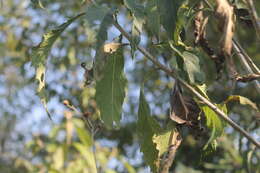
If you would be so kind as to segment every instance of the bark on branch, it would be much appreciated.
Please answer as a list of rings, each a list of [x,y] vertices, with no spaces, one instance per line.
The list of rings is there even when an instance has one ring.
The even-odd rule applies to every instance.
[[[159,173],[169,173],[169,170],[172,164],[176,154],[177,150],[179,147],[182,141],[182,139],[181,135],[178,130],[174,130],[171,132],[171,136],[169,140],[169,145],[167,153],[163,159],[162,160],[160,164]]]

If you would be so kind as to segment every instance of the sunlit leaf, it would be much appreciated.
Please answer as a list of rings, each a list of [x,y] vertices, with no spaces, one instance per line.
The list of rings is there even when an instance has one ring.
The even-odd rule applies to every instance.
[[[34,66],[36,70],[36,80],[38,84],[37,92],[41,99],[41,101],[46,109],[47,110],[46,101],[47,103],[47,98],[45,92],[45,70],[46,61],[47,59],[52,46],[57,39],[66,28],[74,21],[83,15],[85,14],[83,13],[82,13],[70,19],[66,22],[54,29],[50,31],[43,35],[42,42],[41,40],[40,44],[32,49],[31,62],[32,60],[32,66]],[[50,118],[50,114],[47,112]]]
[[[204,75],[202,71],[200,66],[199,59],[196,55],[187,51],[185,51],[182,53],[182,57],[184,61],[184,66],[187,72],[191,83],[195,83],[195,81],[202,82],[204,79]]]
[[[245,97],[238,95],[232,95],[228,97],[225,101],[225,103],[227,103],[233,101],[237,101],[241,104],[243,105],[247,105],[251,107],[256,110],[258,110],[258,109],[255,103],[254,103],[249,99]]]
[[[58,126],[53,126],[50,132],[49,131],[49,136],[50,138],[54,138],[54,140],[57,136],[59,132],[62,128],[63,127],[56,125]]]
[[[139,105],[138,113],[137,130],[138,137],[141,149],[141,153],[142,151],[144,155],[144,160],[150,165],[152,172],[156,172],[158,164],[157,160],[158,152],[156,148],[156,144],[154,143],[153,142],[153,136],[161,130],[159,125],[155,120],[150,114],[150,110],[148,105],[142,92],[141,90],[140,94]]]
[[[208,145],[215,141],[216,139],[222,135],[224,131],[224,127],[226,126],[226,123],[221,119],[220,118],[212,109],[207,106],[202,106],[201,108],[203,111],[205,115],[206,119],[206,126],[210,129],[211,133],[210,138],[204,147],[204,150],[207,149]],[[218,105],[218,106],[222,111],[226,113],[227,112],[226,105]]]
[[[124,166],[128,172],[129,173],[136,173],[136,172],[133,166],[132,166],[127,162],[125,161],[123,162]]]
[[[72,137],[73,135],[74,125],[72,121],[71,121],[73,114],[73,113],[69,111],[65,111],[64,114],[64,115],[66,119],[66,126],[65,124],[66,128],[66,144],[69,144],[67,145],[71,144]]]
[[[84,158],[87,162],[86,168],[87,166],[88,170],[92,170],[89,172],[97,173],[95,161],[93,153],[89,150],[89,147],[87,147],[84,145],[83,144],[74,142],[73,145],[80,153]]]
[[[195,85],[195,87],[202,95],[208,99],[209,99],[208,95],[207,94],[207,88],[206,84],[201,84],[203,85]]]
[[[232,5],[226,0],[216,0],[216,7],[215,14],[218,18],[219,22],[219,30],[220,28],[223,35],[222,34],[221,44],[221,48],[222,50],[225,54],[230,56],[231,55],[232,47],[232,40],[234,33],[235,28],[234,23],[234,9]],[[229,68],[231,68],[230,66]]]
[[[160,133],[154,135],[153,137],[153,141],[156,145],[156,149],[159,151],[158,156],[159,157],[160,157],[166,152],[167,152],[169,145],[169,140],[171,136],[172,130],[168,130],[164,131]]]
[[[87,147],[91,146],[92,145],[92,141],[91,137],[86,129],[82,128],[76,127],[76,131],[79,138],[82,143]]]
[[[102,79],[97,81],[96,88],[96,95],[95,97],[101,114],[101,118],[104,122],[107,127],[112,128],[114,124],[115,125],[117,126],[118,125],[121,118],[122,109],[122,105],[124,100],[125,94],[125,89],[127,81],[124,75],[124,60],[122,47],[115,52],[107,55],[107,63],[105,64],[103,77],[101,78]]]
[[[60,147],[58,147],[53,155],[53,165],[55,169],[59,170],[63,167],[64,163],[64,154],[63,149],[60,145]]]

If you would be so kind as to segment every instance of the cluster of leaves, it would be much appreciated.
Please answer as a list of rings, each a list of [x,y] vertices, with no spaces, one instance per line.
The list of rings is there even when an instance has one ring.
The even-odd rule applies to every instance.
[[[96,45],[94,46],[96,54],[93,65],[96,93],[95,98],[97,106],[100,111],[100,117],[105,126],[109,129],[120,126],[120,121],[122,113],[122,107],[126,93],[126,80],[124,72],[124,62],[123,49],[119,42],[118,47],[105,51],[108,44],[104,44],[107,39],[107,33],[110,26],[116,22],[116,6],[110,7],[99,2],[95,3],[90,3],[87,8],[86,12],[70,19],[65,23],[44,35],[41,43],[33,49],[32,58],[32,63],[36,70],[36,79],[38,82],[38,93],[41,98],[44,105],[46,106],[46,95],[44,94],[45,80],[45,67],[48,55],[51,47],[60,34],[75,20],[84,16],[86,23],[86,27],[91,27],[94,33],[96,25],[96,21],[101,21],[96,32]],[[191,47],[187,44],[185,36],[191,21],[196,12],[194,8],[194,2],[186,1],[178,1],[164,0],[159,2],[155,0],[143,3],[136,1],[124,0],[124,5],[130,12],[132,23],[132,35],[130,40],[132,57],[134,57],[135,51],[140,41],[141,34],[146,28],[149,40],[156,37],[157,45],[152,46],[158,49],[158,56],[162,56],[171,62],[170,64],[178,75],[193,85],[199,88],[206,83],[203,70],[201,66],[203,63],[202,52],[196,48]],[[167,149],[167,146],[170,136],[168,131],[163,133],[160,126],[150,114],[149,107],[146,102],[142,91],[140,95],[137,130],[140,141],[141,150],[144,154],[145,159],[155,173],[159,166],[158,160]],[[206,149],[209,144],[216,145],[216,139],[222,135],[224,130],[225,124],[212,109],[202,104],[201,109],[206,119],[206,125],[210,131],[210,138],[203,148]],[[231,55],[231,43],[233,32],[233,21],[228,21],[227,28],[223,37],[227,39],[223,43],[223,50],[225,55]],[[223,3],[218,1],[217,13],[225,15],[223,11]],[[227,109],[225,104],[218,106],[227,114]],[[241,96],[230,96],[227,101],[240,97],[245,101]],[[208,98],[205,88],[201,92]],[[230,18],[234,14],[230,14],[226,17]],[[229,20],[224,17],[224,20]],[[164,51],[164,54],[159,53]],[[115,43],[109,43],[110,45]],[[165,56],[167,52],[168,56]]]
[[[113,159],[116,159],[117,165],[120,165],[124,167],[124,169],[134,173],[134,168],[121,156],[117,148],[113,147],[103,147],[97,142],[93,141],[90,133],[86,129],[86,127],[83,122],[79,118],[73,117],[73,112],[67,111],[63,113],[66,117],[62,123],[54,127],[49,133],[49,135],[34,135],[34,139],[27,144],[26,150],[30,152],[35,158],[39,155],[42,160],[38,160],[37,162],[31,162],[27,159],[20,158],[16,159],[15,166],[21,169],[24,168],[30,172],[49,172],[53,173],[64,172],[70,173],[71,172],[79,173],[83,172],[90,173],[102,172],[111,173],[115,173],[119,166],[117,166],[113,169],[108,163]],[[99,164],[98,170],[96,166],[96,162],[100,163]],[[95,156],[93,153],[93,148],[95,151]],[[75,133],[76,131],[76,135],[72,135]],[[65,133],[65,136],[61,135]]]
[[[192,21],[197,12],[196,6],[199,1],[185,0],[151,0],[147,1],[143,0],[105,1],[84,1],[72,3],[74,9],[72,13],[64,14],[66,16],[73,13],[76,15],[64,23],[45,33],[39,45],[33,48],[30,61],[35,70],[35,80],[38,86],[37,92],[50,117],[54,114],[47,109],[47,102],[59,93],[54,94],[50,84],[45,79],[49,77],[45,70],[51,70],[53,64],[55,75],[57,71],[64,69],[68,72],[82,61],[87,63],[86,71],[94,71],[94,81],[84,89],[77,89],[73,88],[69,94],[63,93],[59,94],[61,99],[70,95],[72,101],[78,105],[82,111],[94,107],[104,126],[100,131],[101,135],[96,138],[110,137],[119,141],[123,141],[122,136],[128,136],[133,140],[136,136],[145,160],[153,172],[157,172],[163,159],[168,154],[169,144],[173,133],[177,133],[176,123],[170,120],[167,109],[169,109],[169,91],[172,87],[173,80],[169,79],[167,75],[160,72],[136,52],[139,43],[145,44],[150,52],[167,66],[171,67],[176,74],[193,86],[205,97],[213,102],[220,102],[217,106],[226,113],[231,111],[239,113],[239,108],[226,110],[231,101],[238,101],[243,105],[250,105],[254,110],[249,109],[250,114],[257,110],[257,106],[248,99],[239,95],[246,94],[237,90],[236,95],[229,95],[224,90],[221,95],[218,88],[222,89],[226,87],[216,87],[214,82],[217,75],[211,61],[201,49],[193,46],[193,37],[189,34],[193,32]],[[112,156],[109,151],[101,147],[96,149],[97,163],[94,162],[91,148],[94,144],[91,138],[91,133],[84,128],[81,120],[75,119],[65,125],[61,123],[60,127],[54,128],[55,134],[45,139],[37,136],[29,146],[35,158],[41,158],[39,164],[32,164],[25,161],[21,162],[29,172],[45,170],[56,172],[60,171],[67,172],[96,172],[95,164],[102,170],[111,171],[107,167],[107,163]],[[178,160],[190,166],[198,165],[192,161],[187,162],[188,155],[194,157],[189,151],[207,151],[212,148],[216,149],[216,144],[225,146],[220,149],[226,151],[224,155],[220,154],[216,158],[225,158],[226,160],[217,164],[203,163],[202,170],[232,170],[247,166],[247,171],[254,170],[256,166],[251,161],[254,154],[250,151],[236,151],[227,137],[222,135],[226,124],[219,118],[217,114],[204,104],[198,104],[206,120],[204,124],[208,131],[200,141],[194,141],[195,136],[184,132],[183,145],[177,153]],[[129,40],[131,46],[130,53],[133,59],[128,55],[129,50],[122,46],[120,40],[116,43],[120,46],[111,49],[111,43],[105,43],[111,40],[111,31],[116,32],[113,26],[118,15],[120,25],[132,34]],[[126,122],[122,118],[123,104],[127,99],[126,105],[132,105],[134,114],[139,102],[138,115],[133,118],[135,130],[131,126],[127,133],[113,137],[109,132],[113,133],[115,129],[123,129]],[[67,48],[68,55],[56,61],[51,51],[56,45],[60,49]],[[125,62],[136,61],[133,72],[127,82],[125,71],[129,67]],[[40,1],[32,1],[38,10],[47,10],[51,6]],[[84,42],[71,42],[77,35],[72,35],[83,31],[86,35]],[[131,100],[129,95],[142,86],[138,101]],[[66,125],[67,140],[59,140],[58,129],[63,131]],[[215,21],[212,10],[205,8],[200,10],[207,14],[211,21]],[[134,172],[133,168],[116,155],[118,160],[124,164],[124,168],[130,172]],[[188,168],[181,164],[176,164],[175,170],[191,172]],[[79,140],[72,140],[71,124],[75,127]],[[159,115],[153,116],[149,106],[153,109],[161,107]],[[78,15],[76,13],[81,5],[87,5],[83,12]],[[252,120],[247,117],[240,117],[245,119],[245,126]],[[213,30],[208,34],[209,38],[218,33]],[[135,89],[126,91],[127,87],[136,84]],[[89,91],[96,94],[92,98],[87,96]],[[214,22],[210,23],[206,27],[215,28]],[[154,97],[147,102],[145,97],[150,95]],[[213,156],[207,156],[208,160],[214,161]],[[191,95],[187,91],[182,95]],[[48,64],[48,57],[50,57],[51,64]],[[86,79],[89,84],[89,76],[87,75]],[[232,25],[229,29],[233,34]],[[225,47],[231,46],[224,42]],[[73,24],[78,24],[75,30]],[[216,41],[214,47],[219,47]],[[63,10],[71,5],[67,4]],[[223,84],[219,80],[215,83]],[[242,136],[238,139],[242,141]],[[248,156],[244,158],[240,155]],[[223,81],[229,82],[223,78]]]

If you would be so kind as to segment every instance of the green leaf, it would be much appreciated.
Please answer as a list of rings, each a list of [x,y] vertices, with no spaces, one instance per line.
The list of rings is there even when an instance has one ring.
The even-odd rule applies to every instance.
[[[137,0],[124,0],[124,3],[128,9],[132,12],[134,19],[135,26],[138,30],[140,33],[142,30],[142,28],[145,21],[144,19],[145,15],[144,11],[145,11],[143,6],[138,2],[135,1]]]
[[[185,51],[182,53],[182,57],[184,61],[184,65],[185,69],[188,74],[189,79],[191,83],[195,83],[196,81],[201,83],[204,79],[204,74],[201,70],[199,59],[196,55],[187,51]]]
[[[54,29],[44,34],[42,40],[39,45],[33,48],[31,57],[32,59],[32,66],[34,66],[36,70],[36,80],[38,84],[37,92],[40,97],[43,104],[47,112],[49,117],[50,117],[50,115],[47,109],[46,102],[47,104],[47,98],[45,92],[45,73],[46,67],[45,67],[48,56],[51,48],[54,43],[64,30],[74,21],[83,15],[85,14],[83,13],[80,14],[70,19],[66,22]]]
[[[160,17],[158,5],[160,0],[149,0],[146,5],[145,10],[147,14],[147,26],[148,32],[149,30],[152,34],[153,35],[157,36],[159,35],[160,27]]]
[[[110,27],[113,22],[113,20],[112,11],[108,11],[107,13],[102,20],[102,21],[99,28],[96,38],[97,39],[96,44],[95,65],[94,63],[94,67],[95,73],[94,77],[97,78],[101,75],[100,74],[104,68],[104,66],[106,62],[106,58],[104,57],[104,53],[102,49],[103,49],[104,44],[107,39],[107,31],[109,27]]]
[[[124,166],[128,173],[136,173],[135,168],[127,162],[124,160],[122,161]]]
[[[166,129],[161,130],[161,131],[156,133],[153,137],[153,141],[156,145],[156,149],[160,152],[158,152],[158,158],[163,158],[164,155],[167,154],[169,147],[172,143],[172,141],[175,135],[175,133],[178,134],[178,132],[175,123],[171,122],[168,122]],[[176,140],[175,142],[177,142]]]
[[[151,0],[149,1],[148,1],[147,5],[145,11],[146,9],[147,17],[147,28],[153,35],[157,36],[159,35],[160,27],[160,17],[158,4],[160,3],[159,0]]]
[[[130,41],[131,43],[131,54],[134,59],[135,55],[135,52],[140,41],[140,35],[142,31],[143,26],[145,22],[145,10],[143,6],[138,2],[135,0],[124,0],[124,3],[129,10],[130,10],[133,15],[133,20],[132,29],[131,34],[132,32],[132,37]]]
[[[172,130],[166,130],[166,131],[156,134],[153,136],[153,141],[156,145],[156,149],[159,151],[158,156],[159,159],[162,155],[163,156],[164,153],[167,152],[169,145],[169,140],[171,136]]]
[[[73,145],[80,153],[84,158],[87,162],[87,163],[86,167],[90,170],[92,170],[89,172],[97,173],[97,171],[95,161],[94,155],[89,149],[89,148],[84,145],[83,144],[74,142]]]
[[[187,72],[188,77],[191,83],[199,83],[199,84],[203,82],[205,77],[204,73],[201,70],[200,64],[200,60],[195,54],[195,53],[189,51],[185,51],[186,48],[183,46],[178,46],[178,48],[175,47],[172,42],[169,42],[170,46],[176,54],[182,58],[184,67],[183,66],[183,70]],[[180,74],[181,76],[184,74]],[[192,51],[194,51],[193,49]]]
[[[102,6],[98,4],[92,4],[87,8],[86,13],[86,25],[87,25],[86,29],[90,37],[94,37],[92,42],[95,43],[95,47],[96,55],[95,53],[94,73],[94,77],[95,79],[99,78],[100,74],[104,68],[104,66],[106,62],[104,56],[103,50],[103,46],[105,42],[107,39],[107,31],[112,24],[113,22],[113,14],[116,10],[114,8],[110,9],[104,6]],[[101,24],[97,24],[97,21],[101,22],[99,23]],[[96,26],[99,25],[98,27]]]
[[[158,4],[159,6],[160,17],[161,23],[166,31],[171,40],[173,37],[176,25],[178,10],[181,5],[183,1],[184,0],[160,0]]]
[[[123,70],[124,70],[124,63],[123,50],[124,49],[120,48],[115,52],[107,55],[107,63],[105,64],[103,78],[102,76],[101,80],[97,81],[96,88],[96,95],[95,97],[101,114],[101,118],[104,122],[107,127],[112,128],[114,124],[115,125],[119,125],[118,124],[121,118],[122,106],[124,100],[126,83],[127,83]]]
[[[198,91],[206,98],[209,100],[209,98],[207,94],[207,88],[206,84],[201,84],[203,85],[194,85],[194,86],[197,90]]]
[[[137,131],[139,141],[141,150],[142,153],[143,151],[145,161],[150,165],[152,172],[156,172],[158,164],[157,155],[158,157],[158,152],[156,149],[156,145],[153,141],[153,136],[161,130],[159,125],[150,114],[150,110],[148,105],[142,92],[143,91],[140,91],[139,108],[138,112]]]
[[[100,26],[97,36],[96,50],[100,50],[100,49],[103,45],[104,43],[107,39],[107,29],[112,25],[113,21],[113,17],[111,12],[108,12],[106,16],[104,16],[104,17],[100,25]]]
[[[87,7],[86,12],[86,18],[85,18],[88,26],[89,25],[91,26],[96,25],[95,21],[103,21],[103,20],[110,10],[108,7],[107,9],[107,7],[92,3],[91,5]]]
[[[91,137],[87,131],[86,129],[78,127],[76,127],[76,131],[79,138],[82,143],[87,147],[91,146],[92,145],[92,141]]]
[[[113,21],[113,14],[115,11],[115,9],[110,9],[106,7],[99,5],[93,4],[87,8],[86,17],[86,21],[88,26],[95,27],[95,21],[99,21],[101,22],[97,33],[96,39],[96,51],[98,51],[98,53],[101,47],[102,47],[104,43],[107,39],[107,30],[111,25]]]
[[[251,107],[256,110],[258,110],[258,109],[255,103],[254,103],[249,99],[245,97],[238,95],[232,95],[228,97],[225,101],[225,103],[227,103],[231,101],[237,101],[241,104],[243,105],[247,105]]]
[[[53,155],[53,165],[54,169],[59,170],[61,170],[64,164],[64,154],[63,149],[60,145],[60,147],[58,147]]]
[[[226,123],[221,119],[220,118],[212,109],[207,106],[202,106],[201,108],[203,111],[205,115],[206,119],[206,126],[211,130],[211,134],[210,138],[207,142],[203,149],[206,150],[209,145],[209,144],[213,143],[214,145],[215,140],[222,135],[224,131],[224,127],[226,126]],[[227,112],[226,105],[217,105],[222,111],[226,113]]]
[[[31,0],[31,4],[32,3],[34,7],[38,8],[45,9],[41,1],[42,0]]]

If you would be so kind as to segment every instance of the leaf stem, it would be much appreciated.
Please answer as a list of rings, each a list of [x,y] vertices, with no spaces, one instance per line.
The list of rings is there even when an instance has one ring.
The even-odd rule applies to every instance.
[[[216,106],[203,96],[190,85],[185,81],[183,80],[178,76],[170,69],[163,65],[152,55],[144,48],[138,45],[137,48],[141,53],[151,61],[152,61],[154,65],[155,65],[160,69],[173,78],[179,80],[180,84],[181,84],[185,87],[198,98],[202,101],[221,117],[224,120],[236,130],[242,134],[244,136],[251,142],[257,146],[259,149],[260,147],[260,143],[256,141],[253,137],[251,137],[249,133],[242,128],[231,119],[222,111]],[[114,20],[114,25],[128,41],[131,41],[131,36],[115,21]]]

